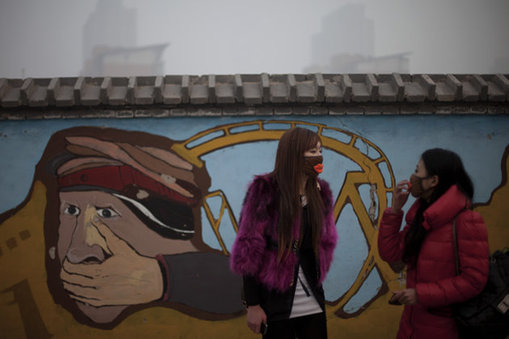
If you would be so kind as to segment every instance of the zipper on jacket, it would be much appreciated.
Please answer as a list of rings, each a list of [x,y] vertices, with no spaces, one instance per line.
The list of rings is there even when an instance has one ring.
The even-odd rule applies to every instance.
[[[298,279],[307,297],[309,297],[311,294],[310,293],[301,279],[299,275],[298,278]]]
[[[291,281],[289,286],[292,287],[294,287],[296,282],[298,278],[298,270],[300,261],[298,258],[297,264],[295,266],[294,271],[294,275],[292,281]]]

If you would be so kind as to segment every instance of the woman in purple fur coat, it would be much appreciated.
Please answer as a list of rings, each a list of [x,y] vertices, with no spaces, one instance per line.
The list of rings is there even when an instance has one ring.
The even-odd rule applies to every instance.
[[[236,273],[243,276],[244,284],[244,301],[247,307],[247,325],[254,333],[262,333],[265,338],[327,338],[323,287],[322,283],[330,266],[337,239],[331,190],[325,181],[318,179],[318,174],[322,172],[321,140],[317,134],[307,129],[297,127],[289,130],[282,135],[278,146],[274,170],[268,174],[256,176],[248,189],[241,213],[239,230],[232,249],[230,268]]]

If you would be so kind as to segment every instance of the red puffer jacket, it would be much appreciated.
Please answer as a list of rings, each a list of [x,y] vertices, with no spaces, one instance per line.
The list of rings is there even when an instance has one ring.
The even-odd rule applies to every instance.
[[[454,185],[447,191],[438,200],[425,210],[423,226],[427,231],[415,267],[407,267],[406,288],[416,288],[417,296],[417,305],[405,305],[397,338],[453,339],[458,337],[458,331],[449,305],[466,300],[478,294],[486,284],[489,267],[489,251],[487,230],[481,215],[471,210],[461,211],[471,203],[460,191]],[[400,232],[403,213],[395,214],[390,208],[385,211],[381,221],[378,240],[379,251],[382,259],[389,262],[395,262],[402,259],[405,236],[420,204],[418,199],[411,207],[406,216],[406,227]],[[461,274],[456,277],[452,226],[454,218],[459,212],[456,227]]]

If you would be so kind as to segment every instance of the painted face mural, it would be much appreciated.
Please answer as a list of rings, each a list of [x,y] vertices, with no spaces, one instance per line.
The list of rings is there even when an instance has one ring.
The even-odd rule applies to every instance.
[[[108,328],[115,325],[127,315],[141,308],[159,305],[181,308],[192,314],[194,309],[221,317],[238,314],[241,309],[238,297],[240,290],[240,279],[229,272],[227,257],[205,245],[201,238],[199,212],[203,197],[210,185],[210,179],[203,166],[196,166],[172,150],[172,141],[149,134],[90,128],[78,128],[56,134],[64,145],[64,149],[53,150],[51,140],[47,147],[51,154],[49,171],[55,178],[53,188],[48,191],[47,216],[45,226],[47,251],[48,283],[56,302],[69,309],[77,319],[93,326]],[[186,264],[200,270],[213,284],[222,291],[211,298],[208,288],[196,286],[193,290],[193,280],[186,277]],[[210,296],[195,300],[200,293]],[[225,283],[231,287],[230,292],[223,288]]]
[[[80,310],[92,320],[99,323],[110,322],[130,304],[142,304],[162,298],[164,288],[160,267],[154,258],[158,255],[165,255],[197,251],[189,241],[167,239],[148,228],[123,202],[112,194],[99,191],[69,192],[61,192],[59,196],[61,204],[58,244],[57,248],[58,258],[62,267],[60,275],[63,285]],[[107,260],[110,267],[101,272],[105,277],[88,278]],[[116,243],[127,245],[114,250]],[[106,226],[112,233],[104,229]],[[91,293],[94,288],[97,292]]]

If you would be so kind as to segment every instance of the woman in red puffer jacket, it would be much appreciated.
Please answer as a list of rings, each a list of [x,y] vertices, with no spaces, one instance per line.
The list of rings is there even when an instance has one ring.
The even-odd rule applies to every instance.
[[[481,292],[487,281],[489,266],[489,250],[486,227],[480,214],[471,210],[471,200],[473,196],[473,185],[458,155],[450,151],[437,148],[425,151],[421,156],[414,173],[409,180],[400,181],[394,191],[393,206],[384,212],[381,222],[378,240],[380,256],[387,262],[403,261],[407,266],[406,289],[393,292],[392,302],[405,305],[401,320],[397,338],[453,339],[459,337],[459,332],[452,314],[451,305],[471,298]],[[452,227],[455,217],[460,267],[460,274],[456,276],[455,258]],[[406,215],[406,226],[400,231],[403,215],[402,208],[406,202],[410,193],[417,199]]]

